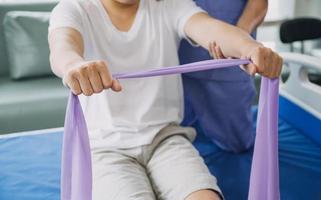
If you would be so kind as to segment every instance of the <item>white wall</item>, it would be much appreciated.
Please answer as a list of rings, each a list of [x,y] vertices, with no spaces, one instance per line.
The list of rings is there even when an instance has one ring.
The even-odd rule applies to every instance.
[[[259,41],[264,42],[265,45],[268,46],[273,49],[280,49],[287,46],[282,45],[279,39],[279,22],[285,19],[293,18],[295,16],[294,11],[295,13],[295,6],[296,0],[269,0],[268,12],[266,17],[265,20],[266,22],[270,22],[272,21],[276,23],[273,25],[268,25],[266,24],[262,26],[258,29],[257,38]],[[283,50],[287,52],[288,49]]]
[[[295,13],[296,16],[311,16],[321,18],[321,0],[296,0]],[[280,0],[282,1],[284,0]]]
[[[307,16],[321,18],[321,0],[269,0],[269,7],[268,16],[266,17],[266,21],[275,21],[297,17]],[[264,42],[270,47],[279,51],[289,51],[289,46],[281,43],[279,39],[279,24],[277,23],[272,26],[261,26],[258,31],[258,40]],[[312,42],[306,42],[307,49],[313,48],[320,45],[321,42],[316,41]],[[296,43],[295,46],[300,47]]]
[[[296,0],[269,0],[269,7],[267,15],[265,20],[267,21],[271,21],[280,20],[288,18],[293,18],[294,16],[295,6]]]

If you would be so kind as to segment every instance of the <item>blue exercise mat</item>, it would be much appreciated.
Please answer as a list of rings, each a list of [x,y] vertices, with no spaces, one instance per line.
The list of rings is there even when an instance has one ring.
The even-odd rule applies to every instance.
[[[4,138],[0,138],[0,200],[59,200],[60,196],[60,160],[62,141],[62,129],[54,129],[56,130],[37,131],[21,135],[13,135]],[[311,136],[311,131],[317,136],[321,136],[320,130],[311,129],[310,133],[302,133],[299,128],[293,128],[297,125],[291,125],[286,117],[282,116],[282,108],[289,104],[291,107],[293,105],[281,97],[280,102],[279,142],[280,176],[281,200],[304,200],[308,199],[321,200],[321,145],[314,141],[315,136]],[[204,158],[210,170],[217,178],[220,186],[227,200],[246,200],[247,196],[252,155],[252,150],[239,154],[235,154],[224,152],[204,138],[198,137],[194,144]],[[309,124],[309,118],[304,118],[304,123]],[[254,107],[253,112],[253,117],[256,118],[256,110]],[[296,107],[296,111],[301,109]],[[296,112],[297,116],[301,112]]]

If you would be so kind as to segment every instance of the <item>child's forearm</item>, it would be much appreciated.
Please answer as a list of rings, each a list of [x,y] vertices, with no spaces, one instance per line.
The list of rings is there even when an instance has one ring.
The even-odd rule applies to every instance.
[[[120,91],[121,87],[118,81],[113,79],[110,74],[106,63],[101,60],[85,61],[83,57],[84,52],[84,48],[83,39],[79,32],[71,28],[60,28],[51,32],[49,36],[50,56],[50,61],[52,69],[56,75],[60,76],[63,80],[64,84],[69,87],[74,94],[82,94],[89,96],[95,93],[99,93],[106,89],[110,88],[115,91]]]
[[[253,32],[263,21],[266,15],[268,6],[268,0],[249,0],[241,16],[238,21],[237,26],[242,29],[249,33]]]
[[[261,44],[252,39],[245,31],[223,22],[212,18],[204,13],[194,14],[187,23],[185,27],[185,31],[188,37],[205,48],[208,49],[210,43],[214,42],[221,47],[224,56],[229,57],[235,57],[239,58],[248,54],[252,46],[260,46]]]
[[[253,74],[258,73],[264,76],[271,78],[275,78],[279,76],[281,72],[282,66],[282,59],[279,55],[268,48],[265,48],[263,45],[252,39],[248,33],[241,29],[218,20],[212,18],[204,13],[199,13],[192,16],[188,21],[184,28],[184,30],[187,36],[200,45],[209,50],[209,48],[214,41],[221,49],[224,57],[248,58],[251,59],[252,63],[246,66],[248,73]]]
[[[83,56],[84,47],[83,46],[83,40],[81,34],[75,30],[68,28],[61,28],[53,31],[48,37],[50,49],[50,59],[51,67],[54,73],[58,76],[62,78],[71,67],[75,63],[79,63],[84,61]]]

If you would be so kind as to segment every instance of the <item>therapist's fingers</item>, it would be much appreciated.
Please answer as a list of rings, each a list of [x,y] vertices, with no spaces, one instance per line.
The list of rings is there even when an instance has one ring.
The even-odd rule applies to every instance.
[[[224,59],[225,57],[223,54],[223,53],[220,47],[215,43],[214,44],[214,48],[215,54],[218,60],[219,59]]]
[[[217,42],[211,42],[209,45],[209,52],[212,58],[217,59],[223,59],[225,58],[220,48],[216,43]]]
[[[209,45],[209,50],[210,54],[213,59],[219,59],[216,51],[215,50],[216,43],[215,42],[211,42]]]
[[[211,57],[215,59],[215,57],[213,56],[215,56],[213,51],[213,47],[212,42],[210,42],[208,48],[209,53]]]

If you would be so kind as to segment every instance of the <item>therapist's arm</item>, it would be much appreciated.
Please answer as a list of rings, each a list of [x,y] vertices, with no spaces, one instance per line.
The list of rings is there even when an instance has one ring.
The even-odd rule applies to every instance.
[[[249,33],[252,33],[263,21],[266,15],[268,8],[268,0],[248,0],[248,1],[244,10],[237,23],[237,26],[242,29]]]
[[[192,16],[185,25],[184,30],[187,36],[195,42],[205,48],[209,50],[210,44],[214,42],[221,47],[222,52],[225,57],[248,58],[252,60],[253,64],[248,65],[246,70],[251,74],[259,73],[264,76],[271,78],[279,77],[281,71],[282,65],[282,59],[279,55],[268,48],[265,48],[263,45],[252,39],[248,33],[241,29],[223,22],[215,19],[209,16],[205,13],[197,13]]]

